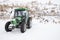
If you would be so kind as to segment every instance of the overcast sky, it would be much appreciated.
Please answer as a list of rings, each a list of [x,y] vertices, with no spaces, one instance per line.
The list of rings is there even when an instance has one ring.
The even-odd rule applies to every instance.
[[[10,0],[0,0],[0,2],[6,1],[15,2],[21,2],[19,3],[23,2],[24,3],[34,1],[38,1],[44,3],[50,1],[48,0],[12,0],[14,1]],[[49,0],[53,2],[52,3],[60,4],[60,0]]]

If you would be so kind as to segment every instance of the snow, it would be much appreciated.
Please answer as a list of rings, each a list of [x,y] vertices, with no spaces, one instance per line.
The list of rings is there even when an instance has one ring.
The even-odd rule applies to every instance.
[[[48,3],[50,2],[46,3],[48,2],[44,3],[39,2],[41,1],[34,1],[30,0],[32,1],[25,0],[27,1],[22,0],[18,1],[20,0],[16,1],[18,0],[11,1],[13,0],[9,0],[4,3],[2,2],[4,5],[5,3],[10,5],[13,6],[13,5],[18,6],[18,5],[22,7],[23,5],[23,7],[27,7],[30,11],[29,12],[33,14],[37,14],[38,16],[38,14],[43,15],[55,15],[56,17],[56,15],[60,16],[60,5],[56,4],[53,3],[55,2]],[[12,9],[13,9],[14,9],[13,7],[11,10],[11,8],[7,9],[6,9],[5,13],[6,11],[6,15],[4,16],[7,16],[11,14]],[[43,1],[44,0],[42,0],[42,1]],[[33,4],[33,5],[32,6],[32,4]],[[3,12],[3,14],[4,14],[4,13]]]
[[[0,0],[0,4],[3,4],[1,5],[9,3],[7,4],[11,5],[12,3],[17,4],[23,3],[24,4],[28,2],[37,1],[43,3],[48,3],[50,1],[48,0],[12,0],[14,1],[10,0]],[[58,0],[49,0],[53,2],[52,3],[56,4],[60,4],[60,1]]]
[[[21,33],[20,30],[21,29],[15,29],[11,32],[6,32],[4,28],[5,27],[5,23],[8,21],[5,19],[6,20],[0,19],[0,40],[60,40],[60,24],[48,23],[44,23],[46,24],[38,22],[41,20],[39,19],[33,18],[32,23],[32,28],[31,29],[27,29],[25,33]],[[52,17],[41,17],[44,18],[51,20]]]
[[[0,3],[0,4],[7,4],[8,3],[9,5],[12,5],[13,3],[16,5],[17,5],[17,4],[20,5],[21,2],[23,5],[25,5],[25,3],[27,3],[28,2],[28,4],[26,4],[26,5],[28,5],[28,8],[30,8],[32,10],[32,9],[38,11],[36,12],[37,13],[36,16],[40,16],[39,18],[37,17],[36,18],[33,18],[33,20],[32,20],[32,28],[31,29],[27,29],[25,33],[22,33],[20,32],[20,29],[14,29],[12,32],[7,32],[5,31],[5,25],[7,21],[10,21],[8,19],[0,19],[0,40],[60,40],[60,17],[59,16],[41,16],[37,14],[41,13],[41,14],[44,14],[45,13],[45,14],[51,14],[51,11],[54,8],[54,9],[56,12],[55,13],[57,13],[58,15],[60,15],[60,9],[59,9],[60,8],[59,5],[56,6],[56,5],[54,5],[54,3],[59,3],[60,4],[60,2],[56,2],[60,0],[57,0],[56,1],[54,0],[53,0],[51,5],[48,5],[48,3],[46,4],[45,2],[47,1],[48,2],[49,0],[46,0],[44,1],[44,0],[38,0],[38,2],[34,4],[35,7],[31,8],[32,6],[31,4],[29,4],[32,0],[31,1],[30,0],[28,1],[28,0],[21,0],[19,1],[19,0],[17,1],[17,0],[12,1],[12,0],[8,0],[5,2]],[[9,14],[11,10],[10,8],[8,12],[6,15],[11,15]],[[37,9],[33,9],[34,8],[37,7]],[[1,0],[0,2],[5,0]],[[48,9],[48,10],[45,10],[45,9]],[[40,4],[41,1],[41,4]],[[47,11],[49,11],[47,12]],[[40,12],[38,13],[38,12]],[[33,0],[34,1],[34,0]],[[43,2],[44,2],[44,3]],[[16,4],[15,3],[16,3]],[[45,4],[44,3],[45,3]],[[38,5],[37,5],[38,4]],[[45,8],[45,9],[44,9]],[[58,13],[59,13],[59,14]],[[32,15],[33,16],[33,15]],[[11,17],[12,17],[12,16]]]

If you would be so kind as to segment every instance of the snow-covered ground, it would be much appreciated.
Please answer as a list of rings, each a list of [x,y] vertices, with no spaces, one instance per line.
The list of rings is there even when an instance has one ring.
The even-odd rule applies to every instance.
[[[12,32],[6,32],[4,28],[5,23],[7,22],[7,20],[0,20],[0,40],[60,40],[60,24],[50,23],[48,22],[45,24],[41,22],[40,22],[40,19],[33,18],[33,20],[32,20],[32,28],[31,29],[27,29],[27,31],[25,33],[22,33],[20,32],[20,29],[14,29]],[[51,18],[53,18],[53,17],[42,17],[42,18],[46,18],[47,19],[48,18],[48,19],[50,21],[50,20],[53,20]],[[55,17],[54,17],[55,18]],[[50,18],[50,19],[49,18]]]

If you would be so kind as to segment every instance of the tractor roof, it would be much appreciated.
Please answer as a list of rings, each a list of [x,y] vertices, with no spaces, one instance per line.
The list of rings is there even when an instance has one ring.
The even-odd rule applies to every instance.
[[[29,9],[26,8],[18,8],[14,10],[19,11],[17,10],[21,11],[25,11]]]

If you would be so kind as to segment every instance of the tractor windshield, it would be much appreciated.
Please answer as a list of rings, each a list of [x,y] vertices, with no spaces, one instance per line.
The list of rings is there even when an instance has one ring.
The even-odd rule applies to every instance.
[[[26,13],[23,11],[15,11],[14,16],[15,17],[21,16],[19,17],[25,16]]]
[[[15,17],[22,16],[22,12],[20,11],[15,11],[14,15]]]

